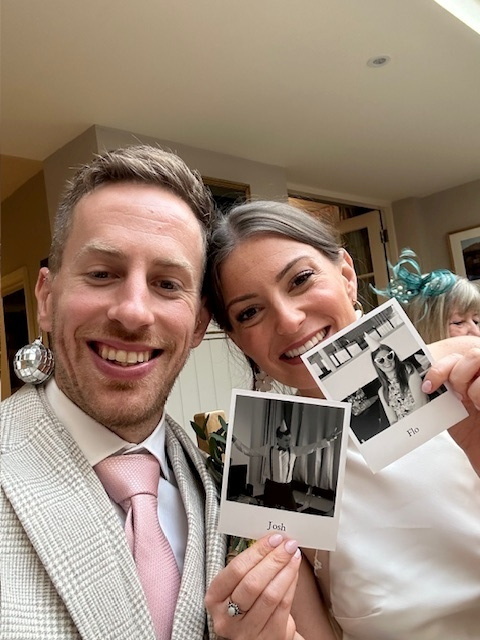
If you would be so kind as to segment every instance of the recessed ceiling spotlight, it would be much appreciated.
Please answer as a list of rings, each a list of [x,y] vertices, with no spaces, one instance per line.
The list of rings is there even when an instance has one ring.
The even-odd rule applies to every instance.
[[[391,58],[389,55],[378,55],[371,58],[367,61],[367,65],[371,67],[380,67],[384,66],[390,62]]]

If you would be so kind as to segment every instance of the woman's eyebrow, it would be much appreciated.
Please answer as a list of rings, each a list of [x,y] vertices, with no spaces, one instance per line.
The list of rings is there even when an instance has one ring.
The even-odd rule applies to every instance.
[[[298,262],[309,257],[309,256],[305,255],[301,255],[293,259],[279,272],[275,278],[275,280],[278,284],[283,278],[294,265]]]
[[[294,265],[298,262],[305,258],[310,257],[307,255],[303,255],[297,257],[293,259],[288,263],[281,270],[275,277],[275,282],[280,282],[283,278]],[[237,303],[246,301],[250,299],[255,297],[256,294],[252,293],[249,293],[233,298],[226,306],[227,313],[231,306]]]
[[[255,297],[255,293],[249,293],[233,298],[226,306],[226,310],[227,312],[230,308],[230,307],[237,303],[245,301]]]

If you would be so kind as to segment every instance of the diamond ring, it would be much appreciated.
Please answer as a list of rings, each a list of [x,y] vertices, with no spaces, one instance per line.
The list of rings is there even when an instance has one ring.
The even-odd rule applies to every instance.
[[[230,617],[234,617],[238,615],[240,615],[244,613],[237,604],[230,600],[229,601],[227,607],[227,612]]]

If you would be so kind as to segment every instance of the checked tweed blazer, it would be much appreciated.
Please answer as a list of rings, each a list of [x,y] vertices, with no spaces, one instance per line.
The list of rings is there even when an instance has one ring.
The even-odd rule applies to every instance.
[[[1,640],[66,640],[77,638],[88,640],[154,640],[153,626],[133,560],[117,515],[97,476],[68,432],[53,414],[46,400],[43,389],[27,386],[1,404],[1,489],[0,498]],[[179,426],[167,416],[166,431],[166,449],[187,512],[188,534],[184,569],[174,621],[172,640],[212,640],[216,637],[203,603],[206,586],[224,565],[226,538],[216,532],[218,509],[217,491],[204,463],[205,458]]]

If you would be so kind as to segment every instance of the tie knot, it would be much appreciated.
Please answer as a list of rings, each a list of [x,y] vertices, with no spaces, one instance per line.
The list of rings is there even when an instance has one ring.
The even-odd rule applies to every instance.
[[[94,468],[105,489],[112,500],[122,506],[125,501],[130,500],[133,496],[141,494],[149,494],[157,497],[160,469],[157,459],[152,454],[127,454],[107,458],[97,464]]]

